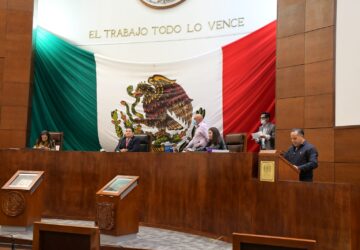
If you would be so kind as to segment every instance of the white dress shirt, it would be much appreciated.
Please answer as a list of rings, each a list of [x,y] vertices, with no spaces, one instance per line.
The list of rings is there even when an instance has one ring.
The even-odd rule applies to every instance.
[[[194,150],[198,149],[205,148],[208,142],[208,127],[204,121],[201,121],[196,127],[195,133],[194,136],[185,149],[185,150],[189,149],[194,151]]]

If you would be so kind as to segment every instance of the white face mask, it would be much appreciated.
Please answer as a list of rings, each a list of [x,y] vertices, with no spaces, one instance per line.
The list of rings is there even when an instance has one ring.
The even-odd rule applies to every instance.
[[[266,124],[267,120],[265,119],[260,119],[260,121],[262,125]]]

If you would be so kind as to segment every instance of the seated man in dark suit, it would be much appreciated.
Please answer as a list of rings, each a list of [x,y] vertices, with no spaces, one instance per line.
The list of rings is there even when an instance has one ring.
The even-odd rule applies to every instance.
[[[115,147],[115,152],[139,152],[140,150],[140,140],[134,136],[134,132],[133,128],[126,128],[125,132],[125,136],[119,140],[119,142],[116,148]]]
[[[289,162],[295,166],[300,170],[300,174],[299,179],[301,181],[313,181],[313,171],[318,165],[318,153],[316,148],[311,144],[306,141],[304,137],[304,131],[298,128],[294,128],[291,132],[290,137],[291,137],[292,145],[284,155],[284,156]]]

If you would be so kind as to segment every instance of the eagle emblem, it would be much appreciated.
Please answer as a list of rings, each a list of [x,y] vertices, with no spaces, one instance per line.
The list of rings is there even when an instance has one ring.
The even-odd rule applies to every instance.
[[[191,99],[183,88],[176,80],[170,79],[162,75],[156,74],[151,76],[145,81],[138,83],[135,87],[131,85],[127,87],[127,94],[136,100],[131,104],[123,100],[119,102],[126,110],[117,109],[111,112],[112,122],[115,126],[115,132],[119,138],[123,136],[122,128],[130,127],[134,128],[135,134],[142,134],[146,133],[152,137],[153,144],[153,148],[159,147],[163,144],[167,142],[175,144],[181,142],[189,133],[189,129],[192,125],[193,107],[192,103],[193,99]],[[138,105],[142,106],[143,113],[138,111]]]
[[[145,118],[137,118],[135,122],[144,124],[150,127],[155,127],[160,130],[162,129],[173,130],[180,130],[185,129],[181,123],[188,126],[191,124],[193,108],[191,103],[192,101],[181,86],[175,82],[177,80],[171,80],[161,75],[155,75],[148,78],[148,83],[139,83],[135,91],[135,96],[143,97],[142,103],[145,114]]]

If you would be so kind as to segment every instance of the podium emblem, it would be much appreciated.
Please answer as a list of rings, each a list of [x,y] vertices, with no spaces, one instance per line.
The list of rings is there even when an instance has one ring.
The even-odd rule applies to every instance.
[[[273,182],[275,181],[275,162],[273,161],[260,161],[260,181],[264,181]]]
[[[23,195],[19,192],[15,191],[5,193],[2,200],[2,212],[8,216],[15,217],[23,213],[25,209],[25,199]]]
[[[113,229],[115,224],[114,219],[114,205],[113,203],[103,202],[101,203],[97,203],[97,226],[98,226],[100,230],[111,230]]]

